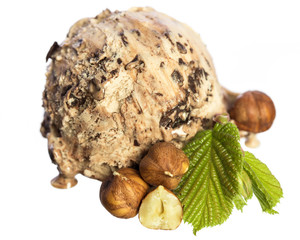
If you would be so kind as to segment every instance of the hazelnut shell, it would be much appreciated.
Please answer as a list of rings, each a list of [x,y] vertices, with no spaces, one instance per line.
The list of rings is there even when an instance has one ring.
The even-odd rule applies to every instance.
[[[131,218],[137,215],[139,206],[143,198],[147,193],[149,189],[149,185],[141,178],[138,171],[134,169],[130,168],[123,168],[113,173],[111,177],[102,183],[100,190],[100,200],[103,206],[113,215],[120,218]]]
[[[274,104],[272,100],[269,96],[262,92],[258,91],[247,91],[238,97],[229,112],[232,119],[234,119],[237,126],[240,130],[244,130],[250,132],[256,133],[263,132],[267,130],[271,127],[276,115],[276,112]]]
[[[141,161],[139,167],[141,176],[145,181],[151,185],[155,186],[162,185],[169,189],[175,189],[178,185],[181,179],[182,175],[186,173],[188,169],[189,165],[189,160],[182,150],[177,148],[171,143],[164,142],[160,142],[153,145],[150,149],[148,153]]]

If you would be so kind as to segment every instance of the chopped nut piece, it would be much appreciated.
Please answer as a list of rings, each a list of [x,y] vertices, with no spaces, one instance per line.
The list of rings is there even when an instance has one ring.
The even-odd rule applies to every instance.
[[[178,198],[170,191],[160,185],[154,190],[148,194],[142,202],[139,212],[139,219],[142,225],[148,228],[153,229],[173,230],[177,228],[180,224],[182,220],[183,211],[182,206]]]

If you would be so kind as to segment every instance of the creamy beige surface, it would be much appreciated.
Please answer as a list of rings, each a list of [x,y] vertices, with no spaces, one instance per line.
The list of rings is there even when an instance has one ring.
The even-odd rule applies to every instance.
[[[208,126],[213,115],[226,111],[220,84],[217,81],[212,60],[198,34],[186,25],[150,8],[134,8],[124,12],[111,12],[106,10],[94,18],[82,19],[73,25],[63,43],[52,47],[48,55],[52,60],[48,68],[46,85],[43,97],[43,103],[45,110],[45,118],[40,132],[48,139],[50,156],[63,176],[72,177],[81,172],[85,176],[102,180],[115,168],[135,165],[147,151],[151,145],[159,141],[171,141],[180,147],[200,130]]]

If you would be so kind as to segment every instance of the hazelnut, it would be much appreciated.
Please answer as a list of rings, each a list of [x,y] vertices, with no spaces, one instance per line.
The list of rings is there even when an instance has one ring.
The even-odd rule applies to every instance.
[[[177,148],[171,143],[164,142],[160,142],[153,145],[150,149],[148,153],[141,161],[139,167],[141,176],[145,181],[151,185],[155,186],[162,185],[169,189],[175,189],[178,185],[181,179],[182,175],[186,173],[188,169],[189,165],[189,160],[182,150]]]
[[[137,170],[130,168],[124,168],[117,171],[113,172],[113,175],[108,179],[102,183],[100,191],[100,200],[103,206],[113,215],[120,218],[129,218],[133,217],[137,214],[139,206],[141,201],[148,191],[149,186],[140,176]]]
[[[182,206],[180,200],[176,196],[176,195],[161,185],[147,195],[143,200],[140,207],[139,214],[139,219],[142,225],[146,227],[151,229],[155,229],[172,230],[177,228],[180,224],[182,220],[183,212]]]
[[[264,93],[259,91],[247,91],[238,97],[229,112],[232,119],[234,119],[237,126],[240,130],[244,130],[249,132],[256,133],[262,132],[268,130],[271,126],[275,118],[276,113],[274,104],[271,98]]]

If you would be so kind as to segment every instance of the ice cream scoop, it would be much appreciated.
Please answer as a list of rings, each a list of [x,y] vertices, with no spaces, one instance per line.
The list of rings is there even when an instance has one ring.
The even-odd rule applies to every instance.
[[[226,111],[222,90],[217,80],[212,60],[199,35],[186,25],[166,15],[149,8],[133,8],[124,12],[106,10],[95,17],[82,19],[71,27],[66,38],[61,44],[54,43],[46,57],[52,60],[47,70],[47,78],[43,98],[45,114],[41,129],[42,134],[48,139],[49,153],[53,163],[58,164],[59,176],[52,181],[53,186],[64,188],[76,185],[75,175],[79,173],[91,178],[103,180],[110,175],[112,170],[137,165],[148,150],[153,144],[160,141],[171,142],[180,147],[200,130],[209,127],[213,116]]]

